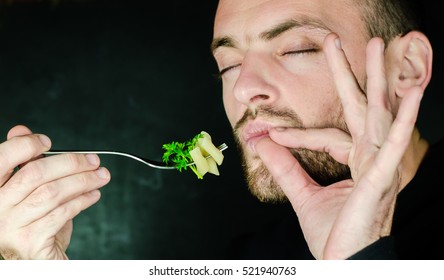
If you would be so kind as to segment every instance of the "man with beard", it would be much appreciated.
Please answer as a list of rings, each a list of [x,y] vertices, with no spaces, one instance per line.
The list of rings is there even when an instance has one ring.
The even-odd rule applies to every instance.
[[[438,198],[442,198],[442,188],[424,182],[432,170],[431,164],[439,159],[440,146],[432,146],[421,135],[415,124],[422,96],[431,79],[432,59],[432,47],[426,35],[420,32],[401,2],[393,0],[336,0],[219,0],[214,23],[214,36],[211,46],[222,79],[224,106],[242,157],[246,179],[251,192],[263,202],[290,202],[303,235],[293,232],[295,241],[302,236],[299,243],[290,240],[286,250],[267,250],[267,254],[261,255],[264,239],[242,246],[250,251],[236,258],[295,258],[340,259],[370,258],[429,259],[439,258],[444,246],[437,227],[437,219],[444,214]],[[279,232],[274,235],[281,245],[286,233]],[[304,247],[310,250],[311,256],[304,253]]]

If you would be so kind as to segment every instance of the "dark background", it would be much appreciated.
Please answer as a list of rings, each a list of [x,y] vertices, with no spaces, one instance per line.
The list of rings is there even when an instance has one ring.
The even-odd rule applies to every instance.
[[[212,33],[212,24],[217,2],[213,0],[191,1],[156,1],[156,6],[150,1],[0,1],[0,135],[5,135],[14,124],[25,124],[36,132],[44,133],[51,137],[54,149],[106,149],[124,151],[160,160],[162,143],[187,140],[202,130],[209,132],[216,144],[227,143],[230,147],[225,153],[224,163],[220,168],[221,176],[207,175],[199,181],[192,172],[164,171],[152,169],[128,158],[101,155],[102,164],[112,172],[112,180],[102,191],[102,200],[79,215],[74,221],[75,227],[68,255],[73,259],[217,259],[222,257],[227,243],[241,233],[255,230],[289,211],[288,205],[269,205],[260,203],[249,194],[244,183],[229,126],[222,106],[221,85],[214,75],[217,70],[209,49]],[[417,4],[416,9],[423,16],[421,26],[432,41],[435,51],[434,77],[424,99],[418,124],[425,137],[434,142],[444,135],[442,108],[444,103],[438,78],[442,76],[442,55],[436,52],[443,47],[438,40],[436,2],[429,1]]]

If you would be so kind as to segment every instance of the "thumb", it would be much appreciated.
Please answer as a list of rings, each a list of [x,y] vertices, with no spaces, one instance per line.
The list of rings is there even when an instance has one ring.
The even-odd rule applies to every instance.
[[[7,138],[8,140],[14,137],[19,136],[27,135],[32,133],[32,131],[27,127],[23,125],[17,125],[10,129],[7,135]]]
[[[282,189],[285,194],[292,204],[295,210],[300,203],[297,201],[303,201],[309,192],[305,191],[310,186],[316,184],[301,166],[297,160],[293,155],[288,148],[280,145],[275,142],[268,137],[266,137],[257,142],[255,149],[261,159],[276,182]]]
[[[21,125],[17,125],[10,129],[7,135],[7,140],[8,140],[14,137],[19,136],[26,135],[32,133],[30,129],[25,126]],[[14,169],[9,169],[11,170],[3,170],[5,171],[1,173],[4,175],[0,176],[0,188],[2,187],[5,182],[9,180],[9,179],[12,175],[14,173]]]
[[[14,137],[22,136],[32,134],[32,131],[27,127],[23,125],[17,125],[12,128],[9,131],[7,135],[7,140],[8,140]],[[7,175],[6,177],[0,179],[0,181],[2,184],[9,179],[9,177],[13,174],[14,170],[11,170]],[[26,162],[19,165],[20,168],[24,166],[26,163]],[[43,156],[39,156],[36,158],[40,158]]]

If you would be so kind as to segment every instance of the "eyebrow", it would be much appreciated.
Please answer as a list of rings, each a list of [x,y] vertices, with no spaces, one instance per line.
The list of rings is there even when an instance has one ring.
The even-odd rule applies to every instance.
[[[317,20],[311,19],[306,19],[300,20],[290,19],[278,24],[274,26],[268,30],[261,33],[258,37],[266,41],[269,41],[275,38],[289,30],[296,28],[303,28],[316,29],[331,32],[331,30],[322,22]],[[227,36],[219,37],[213,39],[211,45],[211,50],[213,54],[219,47],[231,47],[233,48],[237,46],[233,37]]]

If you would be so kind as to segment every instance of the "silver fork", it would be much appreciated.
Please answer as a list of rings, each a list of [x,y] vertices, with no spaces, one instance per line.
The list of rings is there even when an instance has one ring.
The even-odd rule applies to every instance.
[[[82,154],[102,154],[115,155],[124,156],[133,159],[151,167],[159,169],[176,169],[176,166],[172,165],[168,165],[163,162],[156,161],[139,156],[129,153],[117,151],[101,150],[51,150],[43,153],[45,155],[51,155],[71,153]],[[221,151],[223,151],[229,147],[224,143],[217,147]],[[186,166],[194,165],[194,163],[192,162]],[[205,157],[209,158],[210,156]]]

